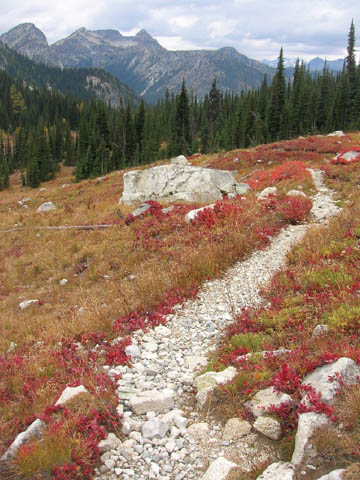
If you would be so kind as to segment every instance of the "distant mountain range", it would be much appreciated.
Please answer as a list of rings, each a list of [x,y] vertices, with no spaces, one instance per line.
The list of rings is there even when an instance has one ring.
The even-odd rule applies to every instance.
[[[122,97],[124,106],[129,101],[133,104],[138,104],[141,100],[130,88],[113,75],[99,68],[61,68],[41,63],[36,63],[32,60],[10,48],[0,41],[0,69],[8,73],[12,78],[24,81],[27,85],[35,87],[44,87],[64,93],[69,94],[81,99],[99,99],[114,106],[118,106]]]
[[[311,72],[319,71],[323,70],[325,64],[325,60],[320,57],[317,57],[305,63]],[[329,70],[336,72],[341,72],[345,60],[340,58],[336,60],[326,60]],[[284,62],[285,68],[291,68],[295,67],[297,59],[295,58],[284,58]],[[276,67],[279,59],[269,60],[264,59],[262,62],[271,67],[277,68]]]
[[[149,101],[155,101],[163,96],[168,88],[170,92],[178,92],[184,78],[187,88],[202,97],[210,90],[212,81],[216,77],[218,87],[223,90],[238,92],[260,86],[266,73],[271,78],[276,70],[269,66],[240,54],[235,48],[227,47],[217,50],[169,51],[164,48],[144,30],[131,37],[124,36],[115,30],[101,30],[91,31],[81,28],[65,38],[49,46],[45,35],[32,23],[26,23],[17,26],[0,36],[0,41],[36,62],[43,62],[60,67],[100,67],[113,74],[134,89],[136,93]]]

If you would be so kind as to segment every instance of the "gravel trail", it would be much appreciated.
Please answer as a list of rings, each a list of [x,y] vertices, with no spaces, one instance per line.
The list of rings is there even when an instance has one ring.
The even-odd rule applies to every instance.
[[[120,366],[108,371],[109,375],[122,374],[122,378],[118,381],[119,410],[124,412],[123,432],[129,436],[123,443],[114,443],[102,457],[103,465],[99,468],[98,480],[133,479],[183,480],[198,479],[202,477],[207,461],[222,455],[229,442],[222,441],[220,426],[208,419],[209,430],[206,434],[206,446],[193,437],[187,429],[190,424],[199,421],[198,412],[189,410],[189,401],[196,369],[207,361],[204,355],[215,347],[225,327],[232,322],[233,316],[246,306],[258,306],[262,301],[259,291],[285,263],[287,254],[296,243],[300,242],[312,223],[301,225],[289,226],[273,239],[267,248],[253,253],[249,258],[234,265],[220,278],[203,284],[196,298],[176,307],[174,314],[168,316],[166,327],[158,327],[149,333],[136,332],[131,349],[133,362],[131,367]],[[322,184],[322,171],[309,169],[317,192],[312,199],[313,203],[312,213],[315,224],[322,224],[341,210],[335,204],[332,193]],[[133,411],[131,401],[143,391],[160,392],[171,397],[169,406],[161,411],[137,415]],[[167,415],[173,408],[182,410]],[[251,456],[251,448],[243,453]]]

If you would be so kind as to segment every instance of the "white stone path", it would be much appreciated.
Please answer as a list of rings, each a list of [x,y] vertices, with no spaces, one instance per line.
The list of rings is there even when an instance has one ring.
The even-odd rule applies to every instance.
[[[129,439],[103,455],[99,479],[143,480],[148,479],[169,480],[200,479],[204,472],[204,450],[209,460],[223,454],[222,449],[227,444],[222,441],[219,426],[210,422],[210,430],[207,436],[208,446],[200,445],[185,428],[198,419],[197,413],[188,411],[189,393],[193,388],[194,371],[205,361],[204,355],[215,347],[225,327],[232,322],[233,316],[246,306],[258,306],[262,301],[259,291],[285,263],[287,254],[295,244],[301,241],[311,224],[292,225],[281,231],[264,250],[254,252],[247,260],[239,262],[229,269],[223,277],[203,284],[196,298],[176,307],[176,313],[167,317],[166,328],[160,327],[149,333],[137,332],[134,337],[133,362],[131,367],[118,367],[108,374],[122,373],[122,379],[118,381],[119,387],[120,410],[124,408],[125,424],[124,433],[129,434]],[[321,170],[310,170],[317,193],[313,198],[312,214],[316,224],[324,223],[341,209],[335,205],[332,193],[323,184]],[[145,391],[169,392],[170,388],[172,399],[167,410],[136,415],[131,411],[129,399]],[[183,409],[177,413],[177,421],[168,416],[163,419],[162,415],[173,408]],[[161,432],[152,438],[147,430],[151,426]]]

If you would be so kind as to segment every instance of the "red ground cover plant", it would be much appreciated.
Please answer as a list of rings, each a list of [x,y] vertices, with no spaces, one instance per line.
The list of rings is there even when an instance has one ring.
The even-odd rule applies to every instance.
[[[283,180],[293,180],[300,183],[305,180],[311,180],[311,175],[307,169],[307,165],[303,162],[297,161],[286,162],[271,169],[263,170],[256,172],[247,179],[247,183],[255,190],[261,190],[269,186],[273,186],[277,183]]]

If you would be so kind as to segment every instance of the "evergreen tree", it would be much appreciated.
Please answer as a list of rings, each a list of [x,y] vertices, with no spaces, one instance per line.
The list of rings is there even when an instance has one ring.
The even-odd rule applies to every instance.
[[[176,108],[175,121],[173,142],[172,147],[171,154],[175,156],[182,154],[186,155],[189,153],[191,144],[190,132],[189,113],[189,103],[187,91],[185,86],[185,82],[183,79],[182,85],[181,92],[177,99],[176,104]]]
[[[286,87],[284,72],[284,67],[283,50],[281,47],[280,52],[278,59],[277,70],[273,80],[271,92],[271,97],[268,114],[268,128],[271,140],[274,140],[278,138],[280,133],[282,122],[282,117],[285,105]]]

